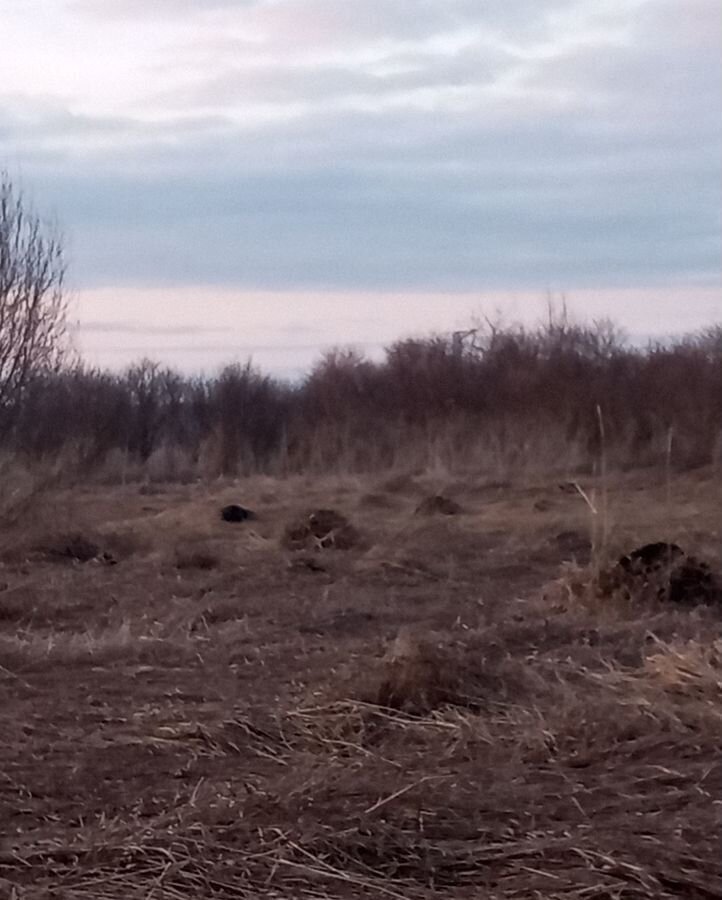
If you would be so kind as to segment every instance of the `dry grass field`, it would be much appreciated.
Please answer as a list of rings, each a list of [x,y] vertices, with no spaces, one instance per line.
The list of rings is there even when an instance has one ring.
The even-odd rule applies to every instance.
[[[721,500],[718,473],[706,469],[673,477],[651,470],[611,477],[605,495],[591,479],[580,485],[599,512],[595,517],[579,492],[551,482],[498,484],[427,477],[251,480],[211,485],[92,487],[43,493],[0,532],[0,893],[2,900],[183,900],[187,898],[557,898],[567,900],[722,897],[719,826],[722,791],[722,605],[671,603],[639,580],[631,589],[594,587],[607,562],[649,541],[673,541],[719,570]],[[236,501],[258,512],[253,521],[223,523],[220,508]],[[332,509],[349,520],[326,532],[308,512]],[[458,505],[429,501],[439,493]]]

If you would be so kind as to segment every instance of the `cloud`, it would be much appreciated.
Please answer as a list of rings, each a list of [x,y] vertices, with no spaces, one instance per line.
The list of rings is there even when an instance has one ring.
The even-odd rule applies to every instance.
[[[138,18],[162,21],[179,16],[198,18],[208,14],[208,12],[243,10],[262,2],[262,0],[203,0],[202,5],[195,0],[153,0],[152,4],[145,0],[71,0],[66,4],[69,12],[77,16],[103,21],[110,19],[126,19],[137,20]]]
[[[349,3],[344,0],[204,0],[203,4],[192,0],[155,0],[154,4],[140,0],[72,0],[67,6],[69,12],[80,17],[104,21],[109,18],[126,19],[174,20],[183,15],[194,24],[213,16],[222,16],[225,22],[258,32],[270,41],[326,45],[340,40],[349,43],[394,37],[418,39],[481,24],[506,32],[523,35],[546,31],[548,19],[556,10],[575,7],[574,0],[549,0],[542,4],[535,0],[486,0],[482,7],[477,0],[369,0],[359,4]]]
[[[57,66],[62,90],[26,91],[10,81],[0,99],[0,157],[17,163],[39,206],[48,208],[65,224],[73,278],[78,286],[215,284],[254,288],[482,290],[491,287],[528,288],[719,283],[721,131],[717,110],[720,98],[719,3],[690,0],[683,16],[671,0],[538,3],[464,0],[265,0],[200,4],[172,0],[151,4],[84,0],[69,7],[97,65],[103,54],[91,39],[124,38],[123,73],[133,73],[125,94],[112,85],[112,102],[102,100],[114,72],[87,68],[88,93]]]
[[[81,293],[76,310],[81,321],[114,321],[120,308],[129,321],[154,323],[175,322],[193,333],[167,336],[151,328],[150,333],[82,332],[78,341],[84,354],[95,363],[119,368],[146,355],[192,372],[250,358],[265,370],[279,375],[304,373],[327,348],[352,343],[372,357],[400,335],[436,333],[469,327],[474,317],[486,314],[495,319],[501,310],[503,321],[533,324],[546,318],[546,297],[538,290],[523,292],[496,291],[459,293],[399,292],[242,292],[229,288],[179,288],[169,291],[161,289],[115,288]],[[594,291],[574,291],[566,296],[571,313],[588,321],[609,315],[627,330],[632,340],[639,341],[703,327],[719,318],[719,290],[692,289],[687,285],[677,288]],[[224,336],[205,334],[207,321],[222,324]]]
[[[495,67],[503,65],[509,56],[501,50],[479,47],[442,55],[422,52],[407,53],[396,57],[393,64],[382,65],[352,66],[331,62],[320,64],[284,64],[272,59],[231,66],[207,79],[201,79],[185,88],[169,91],[163,98],[170,106],[222,106],[229,103],[305,104],[307,110],[323,108],[323,104],[329,100],[357,102],[364,98],[377,99],[390,95],[400,101],[413,92],[472,86],[478,87],[493,80]]]
[[[160,336],[168,338],[198,336],[205,334],[223,333],[225,329],[204,327],[198,325],[188,326],[174,326],[154,325],[142,322],[104,321],[85,320],[74,324],[73,329],[78,332],[86,334],[105,335],[142,335],[152,337]]]
[[[671,157],[664,143],[657,147],[582,128],[567,116],[539,132],[534,124],[486,130],[475,125],[442,130],[432,145],[413,142],[414,129],[424,127],[417,117],[407,119],[408,145],[390,151],[384,144],[394,138],[390,123],[353,115],[343,126],[350,161],[335,160],[333,147],[317,144],[318,164],[306,158],[277,170],[256,159],[254,147],[216,166],[206,166],[203,140],[186,173],[148,175],[48,181],[39,192],[59,209],[73,207],[73,254],[86,283],[200,283],[279,287],[397,287],[475,289],[491,286],[571,286],[714,279],[718,271],[716,190],[719,165],[708,147],[686,147]]]

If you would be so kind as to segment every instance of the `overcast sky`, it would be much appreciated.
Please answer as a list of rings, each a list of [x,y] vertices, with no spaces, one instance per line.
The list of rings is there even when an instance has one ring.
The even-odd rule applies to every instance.
[[[579,313],[615,315],[635,335],[691,329],[720,318],[722,4],[715,0],[143,0],[0,0],[0,165],[21,183],[39,211],[55,216],[65,232],[81,348],[92,360],[117,366],[143,353],[192,369],[211,369],[224,359],[250,356],[278,372],[294,372],[328,344],[352,342],[372,352],[395,335],[458,327],[480,310],[501,309],[514,319],[539,315],[546,291],[565,292]]]

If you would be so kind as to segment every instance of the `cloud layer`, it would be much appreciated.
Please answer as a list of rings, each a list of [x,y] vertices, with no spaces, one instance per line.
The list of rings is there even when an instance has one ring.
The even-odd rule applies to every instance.
[[[43,4],[11,3],[7,18],[16,38],[0,63],[0,164],[21,177],[41,209],[53,211],[66,229],[76,287],[217,284],[245,289],[414,290],[562,289],[716,285],[719,281],[720,89],[720,6],[717,0],[553,0],[549,2],[452,0],[216,0],[212,2],[116,0],[49,1]]]

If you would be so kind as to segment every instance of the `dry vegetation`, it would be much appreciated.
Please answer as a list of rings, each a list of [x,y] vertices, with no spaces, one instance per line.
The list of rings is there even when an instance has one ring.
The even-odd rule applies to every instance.
[[[561,898],[565,899],[722,898],[719,840],[722,620],[720,604],[670,603],[649,592],[604,587],[600,535],[607,537],[610,560],[648,541],[673,541],[719,569],[719,472],[707,467],[668,479],[656,469],[610,476],[605,497],[592,476],[578,482],[587,499],[606,516],[602,529],[578,489],[560,490],[556,479],[498,481],[437,475],[241,480],[204,484],[23,489],[7,500],[14,511],[0,535],[0,896],[5,900],[181,900],[185,898]],[[221,506],[235,501],[257,512],[257,519],[233,524],[221,521]],[[337,543],[327,535],[351,528],[358,540]]]
[[[249,366],[228,366],[214,378],[189,378],[146,360],[120,374],[74,366],[32,374],[15,403],[0,408],[0,446],[37,464],[60,466],[113,483],[148,479],[154,483],[192,482],[199,477],[347,473],[372,473],[395,468],[483,473],[498,480],[543,472],[588,473],[601,448],[597,407],[603,410],[608,464],[626,469],[659,463],[673,431],[675,467],[685,468],[719,463],[722,428],[722,326],[643,348],[628,344],[610,322],[576,324],[562,308],[536,327],[485,325],[469,333],[400,341],[387,348],[384,359],[373,362],[348,349],[330,352],[300,381],[293,384],[278,381]]]

